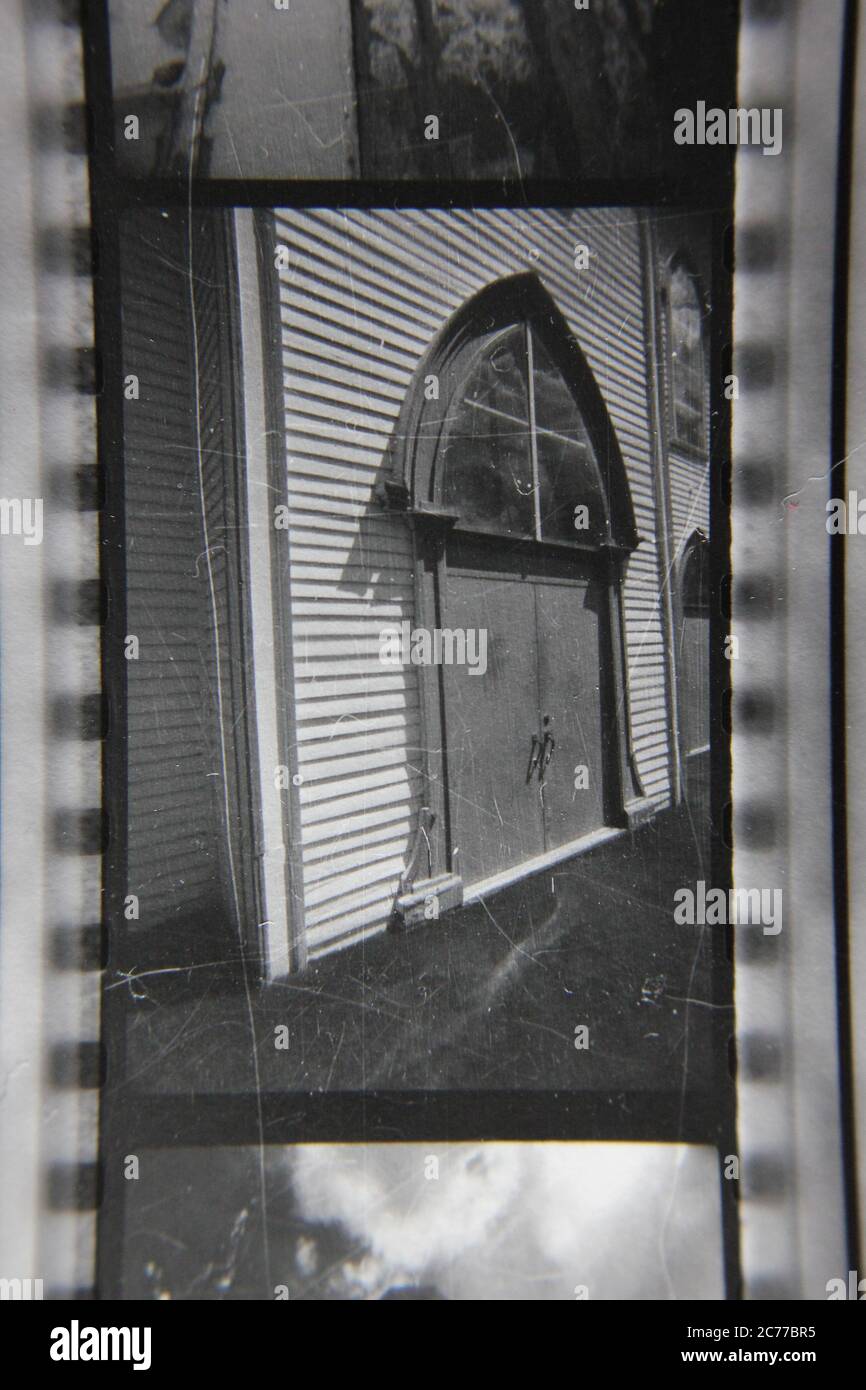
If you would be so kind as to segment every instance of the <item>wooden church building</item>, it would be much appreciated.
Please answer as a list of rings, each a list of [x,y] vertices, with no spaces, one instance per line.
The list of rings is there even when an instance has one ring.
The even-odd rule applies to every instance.
[[[175,943],[221,924],[270,980],[394,927],[436,932],[439,920],[528,876],[619,843],[690,798],[702,815],[709,737],[707,545],[710,513],[709,316],[712,273],[708,224],[700,217],[632,208],[303,209],[140,212],[127,216],[122,242],[123,498],[126,530],[124,715],[127,766],[125,900],[135,899],[134,931]]]

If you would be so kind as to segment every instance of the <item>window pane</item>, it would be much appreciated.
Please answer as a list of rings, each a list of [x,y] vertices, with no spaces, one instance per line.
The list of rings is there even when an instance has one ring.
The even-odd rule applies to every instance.
[[[493,339],[481,358],[472,368],[460,396],[468,402],[489,407],[523,422],[528,422],[526,333],[523,325],[518,325]]]
[[[538,429],[549,430],[580,440],[586,437],[579,411],[573,396],[561,373],[536,335],[533,332],[533,385],[535,396],[535,421]]]
[[[460,514],[461,524],[483,530],[517,536],[534,536],[533,476],[528,425],[491,410],[464,402],[458,411],[445,450],[445,505]]]
[[[542,539],[562,541],[577,544],[598,544],[607,538],[608,531],[606,505],[596,464],[589,443],[555,435],[538,433],[538,448]]]
[[[534,535],[533,479],[529,424],[525,327],[519,324],[494,338],[471,370],[457,398],[445,453],[445,504],[460,514],[462,524],[482,530],[518,536]]]
[[[678,441],[700,448],[704,442],[704,398],[702,324],[701,306],[693,278],[682,265],[672,273],[670,284],[671,380],[674,416],[674,432]]]
[[[518,325],[493,339],[458,393],[445,452],[445,504],[459,513],[462,525],[507,535],[579,544],[597,544],[608,536],[606,503],[594,452],[579,408],[558,367],[533,333],[532,364],[541,523],[540,535],[536,532],[533,464],[529,420],[526,326]]]
[[[570,389],[545,348],[533,333],[533,379],[540,493],[542,539],[584,544],[598,543],[607,537],[607,518],[605,500],[593,449],[580,411]]]

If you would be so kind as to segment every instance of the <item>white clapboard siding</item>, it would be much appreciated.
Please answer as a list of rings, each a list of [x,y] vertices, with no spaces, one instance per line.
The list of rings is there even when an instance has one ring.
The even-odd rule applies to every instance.
[[[217,732],[206,693],[213,687],[214,656],[207,576],[202,562],[205,544],[195,442],[186,229],[183,217],[152,212],[137,223],[138,236],[126,238],[123,369],[139,376],[140,399],[124,403],[124,438],[127,522],[127,628],[140,642],[139,658],[126,665],[128,723],[128,891],[139,897],[141,926],[152,929],[171,921],[183,925],[190,913],[226,914],[220,844],[224,833],[219,804]],[[212,392],[210,378],[202,375],[202,412],[207,415]],[[211,339],[211,326],[202,319],[203,339]]]
[[[667,720],[641,270],[637,216],[626,210],[341,211],[300,209],[276,213],[276,239],[288,249],[288,267],[278,273],[282,335],[294,653],[307,937],[312,954],[352,941],[387,924],[417,823],[420,755],[418,671],[384,669],[377,658],[380,627],[414,619],[411,535],[399,517],[384,517],[373,500],[392,430],[423,354],[451,314],[488,283],[532,269],[543,279],[583,347],[608,406],[626,463],[641,544],[629,563],[624,600],[633,746],[646,793],[661,807],[669,800]],[[581,241],[590,249],[590,270],[574,270],[574,247]]]
[[[139,639],[139,658],[126,663],[128,740],[128,891],[139,899],[139,931],[174,925],[176,942],[198,928],[206,930],[214,953],[236,938],[238,920],[253,920],[254,819],[250,808],[252,757],[247,738],[247,652],[240,635],[245,619],[238,544],[242,532],[232,398],[226,387],[234,362],[223,313],[224,249],[213,219],[206,217],[189,238],[185,213],[154,210],[141,213],[124,242],[123,367],[139,379],[139,398],[124,403],[124,446],[126,505],[127,631]],[[193,330],[191,285],[195,303],[195,336]]]
[[[710,498],[709,493],[709,470],[707,462],[684,457],[672,451],[669,461],[669,470],[672,526],[672,551],[675,556],[681,553],[683,547],[695,530],[701,530],[705,535],[709,535]]]

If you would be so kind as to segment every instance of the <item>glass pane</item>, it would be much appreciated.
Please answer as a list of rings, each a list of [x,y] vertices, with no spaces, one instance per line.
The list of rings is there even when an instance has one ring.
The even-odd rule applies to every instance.
[[[606,504],[594,453],[582,416],[572,393],[546,349],[533,333],[533,379],[540,491],[542,539],[584,544],[598,543],[606,538],[608,530]]]
[[[670,282],[670,303],[672,382],[676,437],[681,441],[700,448],[703,444],[704,428],[703,414],[704,408],[703,354],[700,302],[693,279],[684,266],[678,266],[672,275]]]
[[[517,536],[534,536],[533,476],[528,425],[491,410],[465,402],[459,408],[445,448],[445,505],[460,514],[461,524],[483,530]]]
[[[599,472],[589,443],[556,435],[539,433],[537,437],[542,539],[561,541],[585,545],[602,543],[608,536],[607,510]]]
[[[579,411],[573,396],[561,373],[536,335],[533,332],[533,385],[535,396],[535,415],[537,429],[550,430],[581,440],[586,438]]]
[[[533,376],[541,518],[540,538],[536,532],[534,518],[534,484],[528,410],[526,329],[518,325],[493,340],[481,360],[477,360],[458,398],[445,451],[445,505],[459,513],[462,525],[513,536],[595,545],[608,536],[605,498],[592,446],[575,399],[550,355],[533,334]]]
[[[493,339],[481,358],[472,368],[461,393],[463,399],[474,404],[489,407],[523,422],[528,422],[526,333],[523,325],[518,325]]]
[[[530,441],[525,327],[520,324],[495,337],[473,367],[458,397],[445,451],[445,505],[460,513],[461,523],[482,530],[517,536],[534,535],[533,479]]]

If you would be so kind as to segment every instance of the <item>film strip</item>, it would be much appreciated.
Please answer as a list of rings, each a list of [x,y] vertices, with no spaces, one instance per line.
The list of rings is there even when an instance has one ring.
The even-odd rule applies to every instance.
[[[129,62],[133,10],[113,6],[114,164],[131,178],[110,206],[107,233],[118,232],[118,276],[107,293],[127,392],[102,433],[124,436],[126,535],[126,615],[109,640],[139,639],[126,681],[128,763],[115,765],[112,818],[125,817],[126,856],[112,848],[113,955],[106,1016],[114,1073],[144,1080],[104,1103],[101,1288],[185,1298],[230,1265],[233,1296],[389,1298],[405,1287],[473,1297],[442,1271],[439,1248],[383,1259],[365,1194],[394,1188],[385,1226],[417,1186],[422,1209],[477,1171],[505,1203],[515,1173],[533,1190],[549,1160],[573,1197],[585,1172],[653,1170],[659,1245],[694,1219],[706,1233],[702,1295],[715,1298],[736,1281],[730,1184],[716,1186],[714,1144],[730,1132],[730,1087],[721,1021],[730,1007],[721,936],[686,937],[675,974],[636,942],[628,973],[642,972],[629,1006],[638,1049],[664,1036],[642,1018],[660,996],[678,1065],[623,1062],[624,1107],[601,1048],[578,1100],[561,1103],[589,1030],[572,1015],[570,974],[587,975],[567,926],[584,893],[624,904],[635,939],[644,904],[615,879],[633,853],[638,876],[655,842],[636,833],[670,803],[701,858],[706,808],[683,798],[673,641],[682,575],[703,561],[708,521],[709,356],[694,361],[671,424],[670,315],[689,350],[684,318],[723,321],[726,297],[713,218],[636,209],[633,186],[600,184],[587,208],[564,180],[536,195],[512,186],[521,153],[505,140],[510,188],[475,186],[508,122],[489,102],[486,140],[469,151],[461,133],[430,154],[411,134],[418,114],[364,118],[364,55],[355,51],[357,122],[316,120],[303,139],[288,121],[268,159],[284,176],[269,182],[236,97],[253,53],[304,42],[319,96],[333,90],[342,16],[351,11],[355,45],[379,52],[382,5],[269,12],[246,34],[221,10],[204,66],[196,58],[202,5],[188,34],[153,18],[161,39],[178,50],[172,93],[145,93]],[[480,524],[481,549],[450,546],[448,513],[418,446],[444,426],[422,385],[447,399],[493,329],[532,399],[518,494]],[[521,684],[516,709],[510,680],[499,680],[495,712],[469,700],[474,687],[383,669],[379,628],[389,618],[430,632],[474,629],[481,611],[499,660]],[[607,507],[608,563],[558,550],[540,472],[548,440],[571,435],[589,466],[568,515]],[[219,1213],[244,1195],[245,1231],[188,1231],[178,1252],[142,1230],[142,1204],[186,1187],[202,1164]],[[339,1223],[371,1248],[371,1279],[342,1250],[333,1278],[324,1270],[319,1212],[354,1174],[359,1188]],[[699,645],[706,621],[699,577],[686,623],[692,706],[708,698]],[[588,706],[587,766],[581,766],[565,690],[582,680],[621,715]],[[544,977],[546,951],[564,973],[555,1016],[539,997],[519,1011],[521,967]],[[241,942],[243,992],[188,989]],[[570,1283],[540,1250],[538,1276],[553,1290],[614,1287],[598,1263]],[[500,726],[509,750],[488,760],[510,780],[501,786],[464,752]],[[653,472],[670,433],[681,453],[671,502]],[[598,651],[599,672],[577,675],[537,651]],[[699,712],[688,734],[692,782],[710,755]],[[175,768],[159,821],[151,791],[159,759]],[[171,109],[197,115],[178,164]],[[250,564],[250,613],[233,612],[228,597]],[[529,748],[533,682],[545,690],[533,760]],[[648,892],[654,927],[677,856]],[[406,157],[427,182],[394,187],[408,133]],[[681,1259],[658,1275],[672,1295],[686,1287]],[[473,940],[454,991],[442,965]],[[392,193],[354,177],[381,160]],[[234,1043],[212,1061],[200,1050],[217,1029]],[[271,869],[258,900],[249,844]],[[206,791],[215,766],[225,792],[216,816]],[[308,162],[343,179],[304,187]],[[244,767],[262,794],[250,827]],[[310,1162],[326,1175],[312,1199],[304,1180]],[[442,200],[462,165],[469,173],[450,207]],[[528,540],[537,569],[522,575],[519,548]],[[655,296],[667,276],[685,304]],[[231,499],[223,481],[233,466],[244,481]],[[202,901],[211,931],[194,945]],[[506,4],[494,18],[512,27],[521,18]],[[586,874],[571,863],[575,851],[595,857]],[[466,479],[463,506],[487,485]],[[180,492],[183,514],[159,527]],[[539,47],[525,19],[524,56]],[[156,650],[171,661],[156,686]],[[501,835],[484,831],[499,807]],[[260,545],[269,512],[276,535]],[[219,365],[242,362],[242,381]],[[450,605],[463,619],[433,620]],[[649,1288],[648,1265],[632,1287]]]
[[[105,830],[101,799],[101,741],[105,734],[100,668],[100,631],[105,602],[99,564],[99,493],[95,460],[95,397],[101,384],[94,350],[92,302],[93,247],[89,211],[87,123],[83,95],[82,39],[76,5],[5,5],[2,14],[4,171],[8,189],[4,258],[3,466],[5,495],[21,504],[22,529],[5,536],[2,549],[3,713],[2,1033],[4,1062],[2,1239],[4,1275],[31,1283],[43,1297],[86,1297],[93,1287],[98,1183],[97,1110],[103,1068],[99,1024],[102,953],[101,859]]]
[[[731,562],[730,732],[732,736],[734,888],[782,893],[781,931],[746,925],[735,932],[738,1205],[742,1295],[751,1300],[825,1298],[828,1280],[856,1268],[850,1146],[840,1068],[852,1007],[839,928],[839,881],[833,853],[833,722],[829,700],[831,571],[825,516],[828,481],[827,444],[839,416],[830,373],[840,310],[834,299],[840,138],[853,7],[750,1],[740,17],[738,103],[784,111],[784,148],[777,159],[753,150],[738,153],[735,228]],[[42,544],[0,549],[3,629],[43,634],[3,666],[3,864],[0,923],[30,921],[30,933],[0,936],[0,1018],[6,1074],[3,1167],[17,1176],[2,1192],[3,1265],[21,1279],[42,1280],[46,1297],[89,1298],[97,1286],[96,1218],[106,1177],[99,1157],[98,1106],[106,1082],[99,978],[106,956],[100,868],[110,831],[101,798],[101,745],[107,733],[106,699],[99,687],[100,633],[114,596],[99,571],[100,546],[114,537],[95,460],[95,400],[104,385],[92,335],[94,243],[88,217],[87,144],[78,14],[59,3],[6,9],[3,46],[21,58],[3,98],[15,138],[3,173],[10,187],[20,181],[21,148],[33,151],[6,267],[14,337],[6,336],[3,365],[5,490],[22,501],[44,499]],[[204,164],[214,155],[204,118],[220,93],[209,77],[202,111],[199,81],[186,84],[160,158],[175,168],[189,128]],[[244,253],[238,274],[248,293],[261,275],[261,215],[244,208],[231,212]],[[241,331],[263,339],[247,351],[246,368],[264,377],[269,328],[245,307]],[[447,1295],[395,1292],[380,1271],[337,1297],[434,1297]],[[249,1145],[249,1106],[212,1148],[213,1160]],[[293,1178],[314,1214],[324,1201],[313,1168],[300,1161]],[[253,1181],[276,1191],[285,1177],[275,1143]],[[340,1144],[331,1142],[309,1157],[335,1164],[337,1186],[353,1171]],[[186,1175],[180,1149],[155,1161],[167,1185]],[[214,13],[206,6],[208,26],[194,28],[190,53],[214,49]],[[161,1273],[153,1268],[130,1296],[159,1297]],[[492,1148],[490,1169],[509,1182],[511,1157]],[[275,892],[286,866],[277,851],[267,872]],[[40,418],[22,418],[14,400],[37,399]],[[456,1155],[467,1168],[485,1161],[483,1146]],[[852,422],[845,450],[854,477],[857,431]],[[223,1102],[212,1093],[196,1143]],[[174,1113],[157,1097],[153,1132]],[[247,400],[246,441],[254,457],[250,420],[263,424]],[[358,1218],[348,1204],[339,1217],[349,1231]],[[178,199],[167,195],[165,221],[177,214]],[[207,315],[206,290],[198,290],[198,312]],[[260,457],[258,478],[267,481],[269,460]]]
[[[857,1158],[854,1208],[859,1229],[859,1250],[866,1248],[866,1136],[862,1095],[863,1079],[866,1074],[865,1031],[861,983],[866,974],[862,904],[866,899],[857,845],[863,842],[863,812],[862,777],[858,777],[860,740],[852,731],[848,746],[850,753],[846,770],[848,782],[848,896],[851,1005],[848,1011],[853,1047],[851,1089],[854,1097],[853,1144]],[[863,493],[863,454],[859,446],[864,436],[862,374],[864,326],[866,322],[863,298],[866,281],[862,240],[852,236],[846,333],[848,348],[848,373],[846,387],[847,431],[844,450],[846,462],[843,472],[859,495]],[[866,110],[862,101],[856,106],[851,132],[853,138],[851,228],[862,226],[865,181],[864,154],[866,147]],[[863,655],[856,642],[844,642],[846,670],[845,695],[851,730],[862,727]],[[862,591],[863,557],[846,551],[845,611],[848,616],[857,612],[857,593]],[[860,10],[857,40],[859,55],[863,51],[864,15]]]
[[[832,416],[833,288],[838,170],[844,8],[753,4],[744,10],[739,67],[740,102],[784,109],[785,147],[778,160],[738,155],[736,212],[735,363],[741,395],[733,408],[733,632],[739,636],[739,658],[732,662],[735,886],[777,885],[785,896],[785,927],[775,935],[744,927],[737,934],[738,1122],[743,1165],[742,1234],[746,1297],[779,1299],[826,1297],[826,1281],[847,1267],[839,1055],[847,1045],[834,1028],[837,989],[834,915],[830,672],[830,552],[825,526]]]

